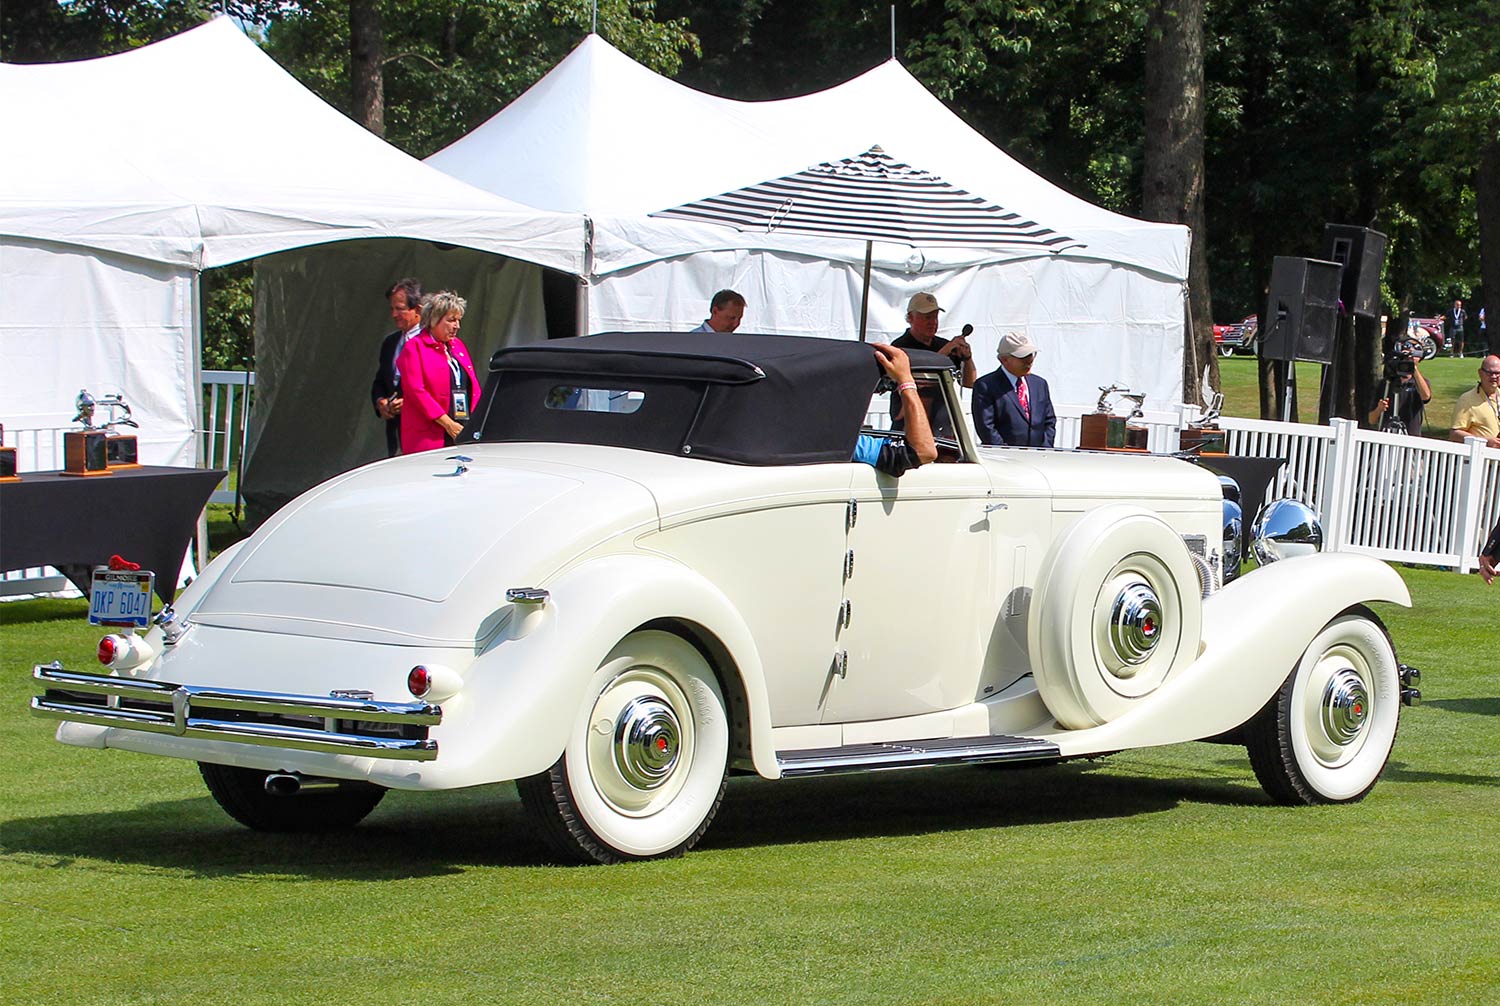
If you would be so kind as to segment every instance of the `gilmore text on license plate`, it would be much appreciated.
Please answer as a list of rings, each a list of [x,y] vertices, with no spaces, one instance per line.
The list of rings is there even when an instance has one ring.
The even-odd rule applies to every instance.
[[[118,571],[110,570],[100,567],[93,572],[90,599],[89,624],[147,627],[151,614],[154,573],[144,570]]]

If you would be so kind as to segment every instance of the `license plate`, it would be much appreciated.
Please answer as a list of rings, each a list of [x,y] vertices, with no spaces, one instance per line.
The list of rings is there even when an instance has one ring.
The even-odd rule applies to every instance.
[[[146,627],[150,622],[154,581],[154,573],[144,570],[116,571],[101,567],[95,569],[92,579],[90,600],[89,623],[97,625]]]

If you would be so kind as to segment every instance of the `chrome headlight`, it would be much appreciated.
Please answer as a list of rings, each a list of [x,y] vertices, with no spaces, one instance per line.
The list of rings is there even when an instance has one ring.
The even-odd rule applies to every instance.
[[[1296,500],[1282,499],[1268,504],[1261,509],[1252,527],[1252,552],[1258,564],[1263,566],[1282,559],[1320,552],[1323,544],[1323,530],[1316,514],[1311,508]]]
[[[1241,544],[1243,540],[1243,517],[1240,504],[1226,496],[1222,504],[1222,534],[1223,580],[1226,584],[1238,577],[1242,560]]]
[[[1236,480],[1230,476],[1219,474],[1218,479],[1221,486],[1221,492],[1224,499],[1238,504],[1242,504],[1242,495],[1241,488]]]

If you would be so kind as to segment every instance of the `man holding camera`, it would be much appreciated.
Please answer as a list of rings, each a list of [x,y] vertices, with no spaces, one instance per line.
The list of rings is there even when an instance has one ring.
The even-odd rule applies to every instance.
[[[1385,378],[1385,394],[1370,411],[1368,418],[1370,425],[1384,432],[1421,436],[1426,404],[1431,400],[1431,388],[1420,370],[1421,353],[1413,343],[1399,343],[1387,360]]]

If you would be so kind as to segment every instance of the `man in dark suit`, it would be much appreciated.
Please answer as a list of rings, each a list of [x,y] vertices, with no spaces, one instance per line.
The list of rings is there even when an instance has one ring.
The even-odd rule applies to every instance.
[[[972,404],[974,423],[983,444],[1050,448],[1054,446],[1056,417],[1046,380],[1030,373],[1037,351],[1036,346],[1023,334],[1012,332],[1002,337],[997,352],[1000,368],[978,380],[973,387]]]
[[[393,457],[400,453],[400,426],[399,417],[402,405],[399,371],[396,366],[396,359],[405,342],[420,331],[420,304],[423,296],[420,281],[406,277],[393,285],[386,293],[391,317],[397,328],[383,339],[381,346],[376,373],[371,388],[371,399],[376,415],[386,421],[387,455]]]

